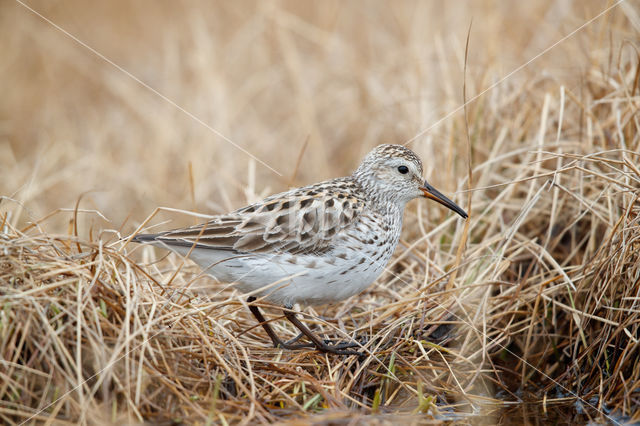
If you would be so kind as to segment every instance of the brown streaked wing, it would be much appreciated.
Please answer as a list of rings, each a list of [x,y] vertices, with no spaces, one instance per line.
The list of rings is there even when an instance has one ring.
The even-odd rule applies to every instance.
[[[321,253],[331,247],[331,241],[339,232],[350,226],[356,221],[364,206],[364,201],[355,197],[348,197],[349,203],[337,203],[325,202],[331,197],[332,187],[325,188],[311,197],[307,192],[299,190],[267,198],[262,202],[249,206],[226,215],[221,215],[206,223],[159,234],[156,239],[168,245],[192,246],[220,250],[229,250],[241,253],[264,253],[279,252],[295,254],[306,253]]]

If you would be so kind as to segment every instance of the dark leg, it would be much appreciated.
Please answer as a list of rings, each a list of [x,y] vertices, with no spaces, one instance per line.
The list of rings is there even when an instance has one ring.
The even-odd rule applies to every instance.
[[[266,332],[271,339],[273,343],[275,348],[281,347],[287,349],[292,349],[313,348],[315,344],[292,344],[296,341],[301,337],[301,335],[287,342],[282,341],[275,333],[260,311],[258,307],[251,304],[257,299],[252,296],[247,299],[247,303],[249,304],[249,308],[252,313]]]
[[[285,343],[290,344],[292,344],[298,341],[303,337],[306,336],[302,333],[299,333],[298,335],[291,339],[285,342]],[[313,344],[312,346],[309,347],[313,347]]]
[[[312,331],[297,318],[294,312],[289,309],[284,310],[285,317],[305,335],[312,341],[316,349],[322,352],[326,352],[341,355],[362,355],[360,352],[346,349],[346,348],[360,346],[359,344],[352,342],[336,345],[328,345],[317,337]]]

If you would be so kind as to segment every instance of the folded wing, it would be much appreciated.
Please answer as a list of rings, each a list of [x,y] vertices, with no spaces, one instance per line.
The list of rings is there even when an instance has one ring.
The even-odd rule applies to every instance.
[[[228,250],[238,253],[263,253],[284,252],[293,254],[306,253],[320,253],[332,247],[331,243],[337,235],[356,222],[364,206],[364,201],[342,192],[334,193],[328,188],[318,191],[303,190],[282,194],[270,197],[259,203],[251,205],[228,214],[219,216],[208,222],[190,227],[157,234],[138,235],[133,241],[166,244],[169,248],[173,245],[218,250]]]

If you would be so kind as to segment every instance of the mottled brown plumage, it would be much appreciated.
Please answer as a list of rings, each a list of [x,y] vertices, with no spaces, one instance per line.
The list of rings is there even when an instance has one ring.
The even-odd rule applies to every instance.
[[[228,214],[219,216],[206,223],[153,235],[152,240],[165,243],[169,246],[176,245],[215,250],[227,250],[237,253],[286,253],[295,254],[322,253],[331,247],[334,236],[350,226],[363,211],[365,204],[365,197],[350,178],[336,179],[268,197],[260,202],[240,209]],[[152,236],[140,235],[135,240],[142,241]]]

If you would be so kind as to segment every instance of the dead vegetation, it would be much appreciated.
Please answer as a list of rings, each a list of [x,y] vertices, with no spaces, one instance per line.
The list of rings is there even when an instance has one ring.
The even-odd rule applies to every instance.
[[[336,6],[218,6],[213,28],[189,9],[168,25],[164,61],[157,89],[234,140],[257,140],[247,150],[282,173],[278,176],[149,93],[54,32],[46,39],[34,34],[52,29],[17,6],[6,14],[31,29],[3,38],[7,52],[26,47],[47,57],[50,83],[35,68],[16,59],[1,72],[15,83],[0,106],[10,118],[0,174],[0,414],[0,422],[110,423],[153,422],[219,423],[256,422],[363,422],[379,424],[443,420],[499,422],[514,402],[540,403],[540,417],[558,406],[581,406],[586,418],[639,421],[640,375],[640,218],[639,64],[637,46],[631,41],[638,10],[626,2],[523,71],[468,104],[468,136],[462,114],[456,114],[410,144],[425,159],[428,177],[467,209],[466,197],[472,195],[469,227],[437,206],[417,203],[406,213],[404,239],[386,273],[367,292],[333,307],[303,310],[306,323],[333,339],[363,338],[368,356],[361,358],[274,349],[232,286],[217,283],[177,257],[122,242],[158,203],[217,213],[286,187],[346,173],[372,144],[407,140],[460,103],[462,33],[452,36],[434,31],[434,61],[420,62],[423,35],[410,17],[438,11],[408,2],[388,17],[380,10],[368,11],[361,41],[345,25],[361,10]],[[542,18],[558,11],[552,1],[535,6],[468,11],[476,17],[470,43],[482,54],[471,54],[467,90],[472,96],[497,81],[499,35],[481,24],[504,16],[532,18],[520,27],[508,27],[511,38],[502,52],[519,64],[602,10],[599,2],[562,11],[564,26],[546,40],[532,30],[550,25]],[[152,37],[151,23],[166,22],[172,10],[167,4],[150,13],[148,9],[100,10],[103,19],[144,14],[141,38],[122,51],[139,51]],[[19,109],[57,103],[62,104],[53,122],[43,111],[36,114],[29,131]],[[417,65],[400,73],[403,89],[393,77],[394,46]],[[177,227],[185,216],[164,210],[151,215],[155,227]],[[255,57],[253,65],[240,55],[220,65],[210,49],[232,49]],[[42,13],[82,34],[83,28],[65,20],[65,10],[41,9]],[[265,306],[280,336],[293,337],[296,332]],[[84,77],[66,94],[59,80],[64,71]],[[432,118],[410,96],[421,97],[444,113]],[[97,37],[95,48],[111,58],[114,44]],[[466,171],[467,135],[472,145],[471,192]],[[154,139],[153,148],[132,148],[123,141]],[[136,75],[141,64],[124,55],[122,64]],[[357,58],[348,55],[363,46],[381,47],[380,57],[365,49]],[[248,68],[259,74],[247,86],[240,83]],[[354,71],[337,71],[336,57],[348,62]],[[192,23],[191,34],[183,38],[183,21]],[[39,95],[27,91],[29,72]],[[286,120],[289,113],[301,120],[295,126]],[[83,194],[100,186],[112,191]],[[278,97],[288,93],[292,106]],[[134,119],[121,111],[123,101]]]

